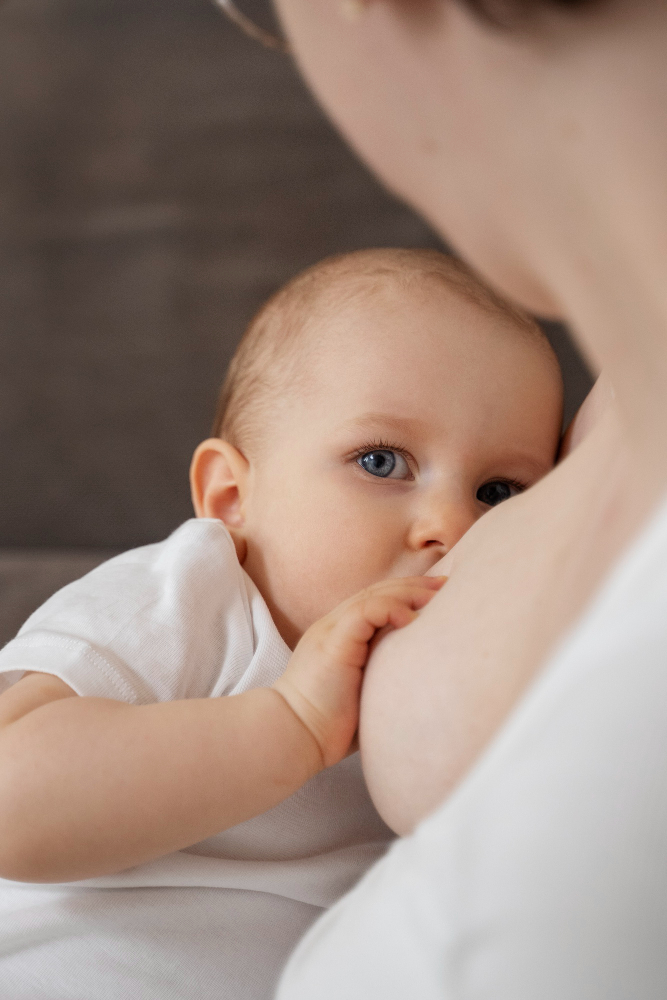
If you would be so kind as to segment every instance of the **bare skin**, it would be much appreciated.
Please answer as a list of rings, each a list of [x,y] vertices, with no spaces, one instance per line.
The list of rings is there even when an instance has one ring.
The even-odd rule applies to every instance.
[[[374,656],[362,702],[362,752],[371,789],[382,814],[399,830],[408,830],[445,795],[489,742],[527,684],[584,609],[612,566],[667,491],[667,300],[665,296],[667,93],[664,54],[667,43],[667,8],[648,0],[596,3],[576,14],[551,9],[527,31],[495,31],[454,0],[417,3],[371,0],[344,7],[334,0],[278,0],[278,9],[304,75],[345,136],[390,188],[410,202],[499,289],[531,310],[566,318],[593,364],[605,371],[616,394],[616,416],[606,417],[574,452],[536,487],[474,526],[443,565],[452,570],[448,586],[422,619],[401,636],[388,637]]]
[[[264,598],[287,645],[294,651],[284,675],[272,686],[227,698],[193,699],[139,706],[98,698],[78,697],[56,677],[27,676],[0,697],[0,876],[27,881],[67,881],[113,873],[192,844],[274,807],[321,769],[333,765],[356,745],[360,688],[369,645],[378,629],[406,627],[443,583],[426,574],[495,500],[486,496],[486,487],[501,487],[511,495],[538,480],[552,466],[561,418],[561,383],[555,362],[540,340],[446,288],[414,283],[410,291],[385,280],[382,291],[350,302],[327,321],[328,346],[319,348],[308,388],[292,395],[285,409],[274,408],[271,425],[245,455],[230,442],[211,438],[197,447],[190,472],[196,514],[222,520],[231,532],[239,559]],[[392,475],[378,478],[359,463],[373,452],[393,458]]]
[[[616,556],[636,530],[636,511],[627,490],[629,459],[617,415],[609,402],[593,428],[570,456],[530,490],[493,510],[470,530],[433,570],[450,577],[444,591],[406,632],[386,635],[371,658],[363,690],[360,735],[364,771],[374,803],[387,823],[399,833],[407,833],[445,798],[505,719],[552,649],[581,613]]]
[[[282,677],[270,688],[258,688],[230,698],[192,699],[138,706],[101,698],[79,697],[60,678],[38,673],[28,674],[0,697],[0,877],[29,882],[63,882],[113,873],[185,847],[269,809],[293,793],[311,777],[341,759],[351,749],[357,727],[359,690],[370,640],[381,627],[401,628],[410,622],[443,583],[442,578],[389,579],[353,597],[314,624],[301,638]]]

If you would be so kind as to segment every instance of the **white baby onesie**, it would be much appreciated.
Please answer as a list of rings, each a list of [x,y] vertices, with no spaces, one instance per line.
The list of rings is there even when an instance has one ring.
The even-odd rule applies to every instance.
[[[37,885],[0,880],[0,1000],[193,1000],[269,1000],[286,957],[311,922],[353,885],[385,849],[392,835],[370,803],[356,754],[312,779],[291,797],[268,812],[188,848],[112,876],[67,884]],[[139,705],[177,699],[227,696],[272,683],[283,673],[290,655],[259,592],[238,562],[232,540],[219,520],[201,519],[188,521],[163,542],[117,556],[56,594],[31,616],[15,638],[0,653],[0,692],[31,669],[57,675],[80,695],[104,697]]]

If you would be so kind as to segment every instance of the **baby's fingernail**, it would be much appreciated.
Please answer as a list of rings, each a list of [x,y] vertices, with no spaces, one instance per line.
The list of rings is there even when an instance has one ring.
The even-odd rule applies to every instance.
[[[439,576],[432,576],[428,578],[431,579],[435,581],[440,584],[442,584],[447,581],[448,577],[446,576],[443,575]]]

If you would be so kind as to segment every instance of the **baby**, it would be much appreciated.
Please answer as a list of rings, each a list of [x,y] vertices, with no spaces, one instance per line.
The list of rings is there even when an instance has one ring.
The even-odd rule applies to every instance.
[[[233,360],[222,391],[213,437],[197,447],[190,472],[196,516],[163,542],[120,555],[53,596],[0,653],[0,850],[0,996],[35,1000],[269,998],[288,952],[317,915],[349,888],[382,852],[391,836],[368,799],[354,746],[361,682],[371,640],[382,627],[405,628],[444,582],[427,573],[485,511],[531,485],[552,467],[560,432],[563,387],[555,356],[536,325],[488,291],[460,264],[433,251],[376,250],[329,259],[305,272],[276,294],[252,321]]]

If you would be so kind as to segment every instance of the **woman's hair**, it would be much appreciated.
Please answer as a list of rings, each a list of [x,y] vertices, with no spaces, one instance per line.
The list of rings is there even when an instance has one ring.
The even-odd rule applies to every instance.
[[[582,10],[602,1],[600,0],[461,0],[462,3],[486,21],[498,27],[516,27],[526,23],[532,17],[550,10],[571,11]]]

